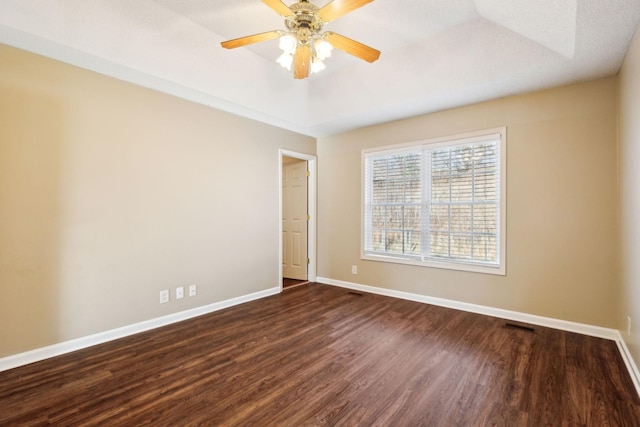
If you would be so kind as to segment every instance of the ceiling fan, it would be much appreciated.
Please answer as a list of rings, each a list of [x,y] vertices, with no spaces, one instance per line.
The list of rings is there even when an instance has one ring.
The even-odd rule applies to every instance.
[[[295,79],[305,79],[311,73],[320,71],[326,67],[322,61],[330,56],[333,47],[371,63],[377,60],[380,55],[380,51],[348,38],[330,31],[322,32],[324,25],[348,13],[369,3],[374,0],[333,0],[320,8],[314,5],[308,0],[300,0],[289,7],[280,0],[261,0],[285,19],[286,31],[276,30],[226,41],[221,43],[222,47],[231,49],[269,40],[280,38],[279,46],[283,53],[276,62],[290,70],[293,64]]]

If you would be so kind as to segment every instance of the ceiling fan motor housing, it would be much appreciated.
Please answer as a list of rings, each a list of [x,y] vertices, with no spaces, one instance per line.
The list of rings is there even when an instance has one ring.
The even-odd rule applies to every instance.
[[[299,44],[304,45],[308,44],[313,36],[318,34],[322,31],[323,23],[318,16],[318,12],[319,8],[306,0],[301,0],[301,1],[290,6],[293,15],[286,18],[285,20],[285,24],[288,30],[296,33]]]

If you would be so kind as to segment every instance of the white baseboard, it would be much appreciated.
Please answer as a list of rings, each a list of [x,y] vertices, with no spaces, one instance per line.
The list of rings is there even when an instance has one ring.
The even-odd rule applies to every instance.
[[[280,287],[273,288],[188,310],[149,320],[115,329],[68,341],[2,358],[0,358],[0,372],[36,362],[118,339],[182,321],[217,311],[237,305],[256,300],[280,293]]]
[[[568,321],[495,308],[428,296],[359,284],[322,277],[317,277],[316,282],[353,290],[397,298],[470,312],[540,326],[611,340],[616,342],[622,357],[637,391],[640,397],[640,375],[638,368],[618,330],[589,325]]]
[[[640,372],[637,365],[634,360],[620,332],[618,330],[618,339],[615,339],[624,362],[630,374],[631,378],[638,393],[640,396]]]

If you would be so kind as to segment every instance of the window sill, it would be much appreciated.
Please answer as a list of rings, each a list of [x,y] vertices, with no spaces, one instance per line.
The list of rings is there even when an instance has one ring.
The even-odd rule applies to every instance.
[[[370,261],[394,263],[424,267],[479,273],[505,276],[506,272],[505,265],[489,266],[480,265],[473,263],[453,262],[429,260],[424,261],[416,259],[409,259],[390,256],[367,254],[361,254],[361,259]]]

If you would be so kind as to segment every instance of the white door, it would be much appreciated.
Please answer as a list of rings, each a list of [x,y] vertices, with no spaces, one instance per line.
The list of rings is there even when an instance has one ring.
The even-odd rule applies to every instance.
[[[308,261],[307,244],[308,232],[307,172],[307,161],[284,158],[282,177],[282,195],[283,205],[282,209],[283,231],[283,277],[292,279],[307,280],[308,276]]]

